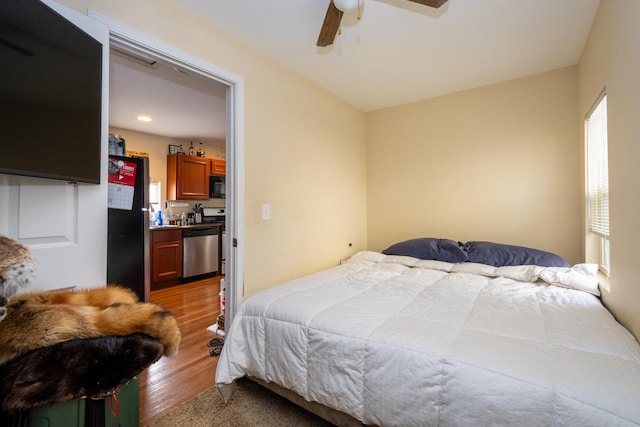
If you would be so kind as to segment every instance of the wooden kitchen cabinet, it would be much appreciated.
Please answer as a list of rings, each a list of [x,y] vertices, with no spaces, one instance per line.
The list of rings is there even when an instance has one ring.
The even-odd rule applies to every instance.
[[[226,173],[226,162],[225,160],[215,159],[208,159],[210,162],[210,175],[225,175]]]
[[[172,154],[167,157],[167,200],[181,200],[190,199],[201,200],[209,198],[209,193],[210,159],[199,157],[176,154]]]
[[[151,231],[151,283],[153,284],[176,280],[182,278],[182,231],[179,229],[157,229]]]

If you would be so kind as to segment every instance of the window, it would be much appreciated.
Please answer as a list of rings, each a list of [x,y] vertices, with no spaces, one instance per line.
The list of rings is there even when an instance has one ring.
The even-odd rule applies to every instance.
[[[587,168],[586,169],[587,209],[587,219],[588,231],[596,236],[597,247],[591,248],[596,253],[601,270],[608,276],[610,268],[609,233],[609,199],[608,166],[607,111],[607,97],[604,93],[598,100],[595,106],[588,114],[585,125]]]
[[[161,209],[161,182],[150,180],[149,189],[150,219],[154,225],[157,218],[157,214]]]

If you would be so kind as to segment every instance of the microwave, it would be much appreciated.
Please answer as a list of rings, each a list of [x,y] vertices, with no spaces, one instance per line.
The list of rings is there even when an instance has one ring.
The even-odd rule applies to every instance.
[[[212,198],[224,199],[226,192],[225,190],[226,178],[224,175],[211,175],[209,185],[209,197]]]

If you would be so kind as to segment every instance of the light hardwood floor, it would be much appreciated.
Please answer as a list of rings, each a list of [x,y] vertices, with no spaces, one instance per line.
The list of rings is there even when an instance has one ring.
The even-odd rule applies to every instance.
[[[207,344],[214,336],[205,329],[215,323],[219,310],[220,277],[213,278],[151,291],[150,301],[164,306],[173,313],[177,320],[183,336],[178,355],[170,358],[163,357],[140,375],[140,426],[149,425],[167,411],[202,393],[214,385],[214,377],[218,358],[210,356]]]

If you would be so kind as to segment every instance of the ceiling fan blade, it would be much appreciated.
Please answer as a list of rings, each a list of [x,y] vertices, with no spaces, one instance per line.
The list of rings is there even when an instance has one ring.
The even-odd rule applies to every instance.
[[[449,0],[408,0],[417,3],[435,8],[438,8],[448,1]]]
[[[343,12],[336,8],[332,0],[329,5],[317,42],[317,46],[322,47],[328,46],[332,44],[338,31],[343,13]]]

